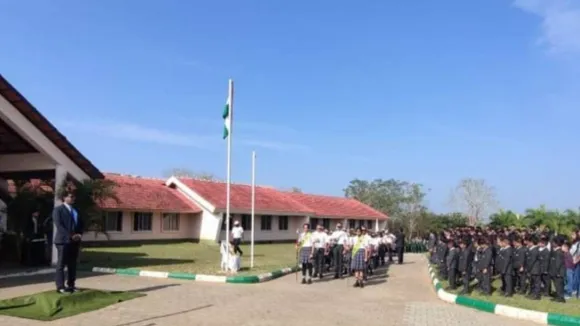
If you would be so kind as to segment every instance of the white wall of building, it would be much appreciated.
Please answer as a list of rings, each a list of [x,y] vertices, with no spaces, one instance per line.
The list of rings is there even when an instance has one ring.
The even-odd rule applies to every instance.
[[[163,212],[152,212],[152,218],[151,231],[134,231],[133,226],[134,211],[126,210],[122,212],[122,231],[107,231],[110,241],[125,241],[148,240],[160,240],[181,239],[196,240],[200,239],[201,214],[180,214],[179,223],[179,229],[170,231],[162,229],[163,222],[162,218]],[[86,231],[83,237],[83,241],[106,241],[107,237],[101,233],[95,234],[95,231]]]

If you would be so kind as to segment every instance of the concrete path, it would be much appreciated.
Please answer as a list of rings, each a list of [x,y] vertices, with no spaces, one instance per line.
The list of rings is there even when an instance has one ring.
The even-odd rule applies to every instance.
[[[343,280],[326,280],[310,285],[297,284],[294,274],[266,283],[255,285],[218,284],[187,282],[159,279],[124,277],[111,275],[88,277],[79,280],[79,286],[84,287],[115,290],[137,290],[148,292],[146,297],[119,304],[97,311],[48,323],[44,323],[0,316],[0,325],[124,326],[221,326],[225,325],[248,326],[294,326],[355,325],[376,326],[403,325],[407,326],[476,325],[493,325],[512,326],[533,324],[522,322],[445,303],[438,299],[430,283],[425,258],[420,255],[406,255],[406,264],[393,266],[370,280],[370,284],[365,289],[356,289]],[[8,298],[52,289],[52,283],[45,283],[7,287],[0,282],[0,298]]]

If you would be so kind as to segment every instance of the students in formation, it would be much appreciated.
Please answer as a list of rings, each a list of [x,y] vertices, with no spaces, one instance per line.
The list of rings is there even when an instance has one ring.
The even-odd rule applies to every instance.
[[[339,222],[334,231],[325,230],[322,225],[317,225],[315,232],[311,231],[309,224],[304,224],[296,243],[297,263],[301,270],[302,278],[301,284],[313,284],[313,278],[323,279],[324,273],[333,270],[335,279],[342,278],[346,275],[352,275],[355,279],[354,287],[363,288],[369,276],[373,275],[375,269],[385,264],[385,255],[394,249],[389,243],[393,237],[388,231],[370,233],[362,226],[354,230],[345,231]]]
[[[492,281],[497,279],[501,285],[496,290],[506,297],[510,297],[515,294],[523,295],[532,300],[540,300],[542,296],[551,297],[553,301],[562,303],[572,296],[578,296],[579,279],[577,273],[580,261],[580,247],[576,231],[569,242],[565,235],[557,235],[545,229],[526,230],[467,227],[445,230],[430,241],[431,262],[438,267],[440,279],[448,279],[450,291],[461,285],[460,295],[469,295],[471,282],[476,281],[474,289],[485,295],[489,295],[493,292]]]

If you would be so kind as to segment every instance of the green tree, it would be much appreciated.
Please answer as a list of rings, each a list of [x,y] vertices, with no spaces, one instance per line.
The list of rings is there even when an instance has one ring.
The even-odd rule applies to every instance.
[[[75,207],[79,214],[83,219],[84,224],[88,231],[93,231],[97,234],[102,232],[108,239],[108,235],[105,229],[104,221],[101,207],[108,202],[112,201],[118,203],[119,199],[116,194],[116,188],[117,184],[113,181],[108,179],[88,179],[83,181],[71,180],[64,181],[58,188],[58,197],[61,199],[66,191],[72,191],[75,197]]]
[[[384,180],[382,179],[377,179],[370,181],[355,179],[353,179],[344,190],[345,197],[355,199],[368,205],[388,215],[393,219],[400,217],[402,210],[401,204],[402,204],[406,196],[405,191],[406,182],[393,179]]]

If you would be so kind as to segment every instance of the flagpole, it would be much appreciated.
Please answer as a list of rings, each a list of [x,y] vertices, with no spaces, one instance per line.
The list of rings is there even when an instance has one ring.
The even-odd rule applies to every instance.
[[[251,209],[251,268],[255,267],[254,266],[254,254],[255,232],[255,179],[256,157],[256,153],[254,150],[252,153],[252,178]]]
[[[234,101],[233,97],[234,93],[233,88],[233,80],[229,78],[228,87],[229,113],[230,124],[229,127],[227,141],[227,168],[226,201],[226,238],[227,248],[231,247],[230,246],[229,236],[230,234],[230,197],[231,175],[231,149],[233,128],[233,111]],[[230,253],[228,249],[226,257],[229,265],[230,257]]]

